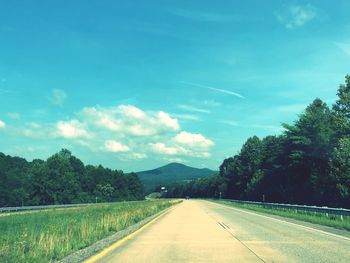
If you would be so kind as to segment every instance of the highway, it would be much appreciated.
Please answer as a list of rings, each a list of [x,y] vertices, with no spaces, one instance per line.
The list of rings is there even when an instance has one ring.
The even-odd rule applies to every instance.
[[[151,263],[182,262],[302,262],[350,262],[350,244],[349,231],[328,231],[324,228],[313,225],[295,222],[289,222],[277,217],[268,216],[207,201],[197,200],[185,200],[184,202],[176,206],[167,213],[105,255],[97,258],[94,262],[104,263],[109,262],[147,262]]]

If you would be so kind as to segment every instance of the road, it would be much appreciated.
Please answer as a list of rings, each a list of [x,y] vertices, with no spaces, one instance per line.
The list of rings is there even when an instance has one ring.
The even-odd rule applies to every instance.
[[[178,262],[296,262],[350,262],[350,238],[337,234],[330,233],[310,227],[284,221],[275,217],[265,216],[256,213],[206,201],[194,200],[186,200],[163,216],[96,262],[104,263],[109,262],[143,262],[155,263]]]

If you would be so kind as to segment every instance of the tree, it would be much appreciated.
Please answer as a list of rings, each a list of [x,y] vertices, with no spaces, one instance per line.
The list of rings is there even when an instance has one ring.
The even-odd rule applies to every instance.
[[[338,99],[333,106],[334,121],[335,125],[335,130],[338,138],[340,138],[346,136],[350,133],[350,75],[347,75],[345,79],[345,85],[343,84],[340,85],[337,93]]]
[[[138,174],[132,173],[129,174],[125,175],[125,178],[127,182],[127,187],[128,191],[127,193],[129,198],[131,199],[138,200],[144,197],[144,187],[137,175]]]
[[[331,191],[333,197],[332,204],[342,204],[343,206],[350,207],[350,137],[340,139],[338,146],[334,150],[332,158],[330,162],[331,170],[330,175],[331,173],[331,183],[330,185],[332,192]]]
[[[112,197],[113,193],[115,190],[112,186],[112,185],[108,183],[106,184],[98,184],[96,185],[96,189],[95,193],[96,197],[98,197],[100,201],[107,202],[108,202],[112,201]]]
[[[328,174],[329,170],[328,161],[330,157],[335,139],[335,131],[334,127],[333,116],[327,105],[319,99],[315,99],[312,104],[307,107],[305,111],[293,125],[284,125],[286,130],[285,134],[287,138],[286,146],[289,159],[289,166],[288,170],[289,180],[289,192],[293,197],[291,201],[303,203],[321,203],[325,201],[325,194],[329,178]]]
[[[97,194],[103,201],[134,200],[144,199],[143,186],[136,174],[124,175],[122,171],[108,169],[101,166],[97,166],[85,165],[67,149],[62,149],[61,151],[51,156],[45,161],[36,159],[30,162],[18,157],[13,157],[0,153],[0,206],[41,205],[73,203],[90,202],[94,202]]]
[[[334,105],[333,106],[333,110],[339,114],[343,115],[347,120],[348,121],[350,121],[350,75],[347,75],[345,78],[345,85],[343,84],[340,85],[337,93],[338,99]]]
[[[71,160],[77,161],[75,157],[73,158],[70,151],[62,149],[59,153],[55,154],[47,159],[46,163],[48,168],[48,182],[47,186],[51,194],[51,200],[54,204],[67,203],[74,203],[79,202],[79,195],[82,191],[79,179],[79,174],[74,169],[72,165]]]

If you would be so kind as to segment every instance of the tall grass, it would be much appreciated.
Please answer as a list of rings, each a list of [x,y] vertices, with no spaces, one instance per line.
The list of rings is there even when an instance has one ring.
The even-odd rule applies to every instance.
[[[75,251],[85,247],[99,240],[138,222],[145,218],[154,214],[174,204],[174,201],[166,200],[155,200],[153,201],[123,202],[119,203],[98,205],[94,206],[47,210],[34,213],[20,214],[14,214],[0,217],[0,262],[35,262],[35,263],[55,261]]]
[[[261,207],[263,206],[252,204],[245,204],[236,202],[224,201],[220,201],[216,200],[216,202],[222,203],[239,208],[247,209],[255,211],[260,212],[277,215],[279,216],[291,218],[299,220],[317,224],[334,227],[340,229],[344,229],[350,231],[350,216],[343,216],[333,215],[322,213],[311,212],[305,211],[299,211],[291,209],[283,208]]]

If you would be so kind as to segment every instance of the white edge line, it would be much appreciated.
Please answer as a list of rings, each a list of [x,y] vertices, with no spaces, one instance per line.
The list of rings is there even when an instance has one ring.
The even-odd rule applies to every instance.
[[[231,209],[249,214],[256,215],[261,217],[270,219],[271,220],[280,222],[296,226],[303,228],[312,232],[312,231],[317,232],[335,237],[346,240],[346,241],[350,241],[350,238],[328,232],[320,230],[310,227],[305,226],[290,222],[274,218],[268,216],[262,215],[252,212],[244,211],[246,210],[231,207],[228,205],[224,205],[213,202],[210,202],[220,206],[225,207]]]

